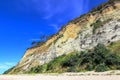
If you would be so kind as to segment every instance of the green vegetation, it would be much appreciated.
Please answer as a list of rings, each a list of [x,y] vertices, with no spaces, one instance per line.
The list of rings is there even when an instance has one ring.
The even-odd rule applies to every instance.
[[[71,23],[75,24],[79,22],[85,15],[88,15],[86,14],[82,14],[80,17],[76,18],[75,19],[70,21],[69,23]]]
[[[55,34],[47,36],[44,35],[40,36],[40,40],[38,41],[34,41],[31,43],[32,47],[31,48],[27,48],[29,49],[39,47],[45,44],[47,40],[51,39]],[[49,44],[50,47],[51,44],[53,43]],[[60,36],[61,38],[61,35]]]
[[[102,26],[103,25],[101,20],[99,18],[96,22],[91,25],[92,27],[93,25],[93,33],[95,33],[96,29]]]
[[[120,0],[109,0],[109,2],[120,1]]]
[[[92,9],[90,12],[90,13],[81,15],[80,17],[76,18],[75,19],[70,21],[69,23],[71,23],[75,24],[79,22],[83,17],[84,19],[84,16],[92,14],[91,13],[102,12],[103,9],[108,7],[113,4],[115,3],[113,2],[119,1],[120,1],[120,0],[109,0],[109,1],[102,4],[97,7]],[[116,7],[114,6],[113,6],[114,8]],[[93,13],[93,15],[94,15],[94,14]]]
[[[94,8],[90,11],[91,13],[99,11],[100,13],[103,9],[104,8],[110,7],[109,6],[114,4],[114,2],[119,1],[120,1],[120,0],[109,0],[108,2],[104,3],[99,6],[95,8]],[[114,8],[116,7],[114,6],[113,6]]]
[[[41,47],[40,46],[44,45],[47,40],[51,39],[56,34],[50,35],[50,36],[45,36],[43,35],[43,36],[40,36],[40,40],[39,41],[34,41],[31,44],[33,46],[31,48]],[[55,44],[59,38],[63,37],[63,34],[59,35],[56,40],[53,42]],[[49,44],[49,46],[53,43]],[[30,49],[30,48],[29,49]]]
[[[109,50],[110,49],[113,53],[118,53],[116,54],[120,55],[120,41],[115,42],[109,43],[111,44],[107,46]]]
[[[61,38],[65,35],[61,34],[61,36],[60,34],[54,42],[54,44]]]
[[[93,50],[87,50],[83,52],[84,51],[80,52],[77,52],[75,51],[67,55],[63,55],[59,57],[56,58],[50,62],[40,66],[31,68],[31,70],[27,73],[55,73],[70,72],[77,72],[88,71],[95,70],[97,72],[101,72],[109,70],[113,70],[120,69],[120,56],[117,54],[113,53],[109,50],[103,45],[102,44],[98,44]]]
[[[32,47],[30,48],[32,48],[38,47],[44,45],[48,37],[49,36],[43,36],[45,35],[41,36],[40,35],[40,40],[38,41],[34,41],[31,43]]]
[[[96,29],[100,28],[102,26],[112,20],[113,19],[109,19],[105,21],[101,21],[100,19],[96,20],[96,22],[90,25],[93,26],[93,33],[95,33]]]
[[[102,64],[97,65],[95,69],[96,72],[103,72],[109,70],[109,69],[104,63],[100,63]]]

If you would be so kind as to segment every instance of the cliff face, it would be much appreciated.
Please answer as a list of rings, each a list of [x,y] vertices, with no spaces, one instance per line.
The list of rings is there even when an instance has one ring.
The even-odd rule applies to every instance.
[[[52,60],[56,57],[64,54],[68,54],[74,51],[83,51],[87,49],[90,49],[97,45],[99,43],[101,43],[107,45],[111,43],[112,42],[119,41],[120,39],[120,2],[116,1],[118,2],[111,3],[107,3],[98,10],[92,11],[89,13],[85,15],[70,22],[58,32],[58,33],[48,40],[47,40],[45,44],[39,47],[31,48],[27,50],[25,54],[21,60],[16,66],[16,67],[12,69],[9,73],[22,73],[29,70],[32,67],[44,64],[45,63],[47,63]]]

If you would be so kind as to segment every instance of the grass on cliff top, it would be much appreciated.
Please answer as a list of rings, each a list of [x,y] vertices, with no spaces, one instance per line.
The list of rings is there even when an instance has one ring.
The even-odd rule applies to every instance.
[[[97,72],[101,72],[109,70],[116,70],[118,69],[119,71],[120,67],[120,57],[119,55],[114,53],[107,49],[104,45],[100,44],[99,44],[93,49],[95,50],[89,50],[82,52],[76,52],[76,51],[72,53],[67,55],[63,55],[61,56],[56,58],[50,62],[43,65],[31,68],[31,70],[26,73],[56,73],[71,72],[79,72],[90,71],[95,70]]]

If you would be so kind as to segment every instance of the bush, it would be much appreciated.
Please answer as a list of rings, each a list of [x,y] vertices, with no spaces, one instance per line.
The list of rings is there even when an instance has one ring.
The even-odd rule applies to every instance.
[[[76,72],[76,71],[75,67],[69,67],[67,71],[68,72]]]
[[[104,63],[100,63],[102,64],[97,65],[95,69],[96,72],[103,72],[109,70],[109,69]]]
[[[47,64],[45,64],[39,67],[40,72],[39,70],[39,72],[43,73],[47,71]]]
[[[87,68],[86,66],[85,70],[90,71],[92,71],[94,68],[92,64],[87,64]]]
[[[55,73],[62,72],[73,72],[84,71],[88,71],[95,70],[97,72],[101,72],[109,70],[120,69],[120,57],[117,55],[119,54],[111,53],[111,51],[106,48],[103,44],[98,44],[93,50],[89,50],[80,52],[74,52],[70,54],[66,55],[62,55],[62,56],[56,58],[48,63],[37,67],[31,68],[31,72],[37,73],[50,72],[57,72]]]

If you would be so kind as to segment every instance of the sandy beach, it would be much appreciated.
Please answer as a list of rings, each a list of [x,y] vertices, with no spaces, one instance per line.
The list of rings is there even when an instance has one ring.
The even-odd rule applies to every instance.
[[[76,73],[71,73],[57,74],[43,74],[29,75],[0,75],[0,80],[120,80],[120,71],[109,71],[107,72],[98,73],[94,72],[90,72]]]
[[[97,76],[93,75],[95,76],[91,75],[93,76],[0,76],[0,80],[120,80],[120,76],[116,75],[115,75],[109,76],[111,75],[107,76]]]

